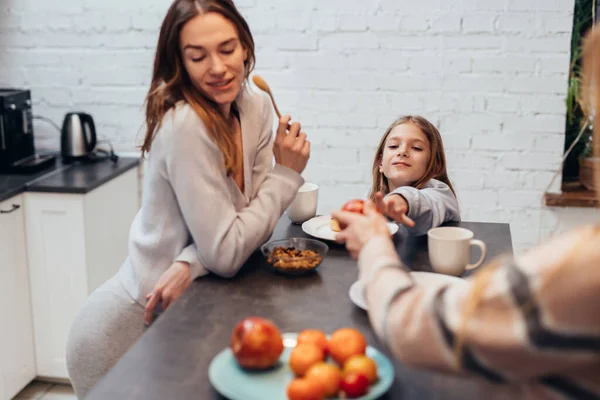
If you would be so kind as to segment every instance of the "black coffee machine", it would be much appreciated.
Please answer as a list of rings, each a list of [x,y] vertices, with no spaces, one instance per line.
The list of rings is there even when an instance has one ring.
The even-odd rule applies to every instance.
[[[33,127],[33,120],[30,91],[19,89],[0,89],[0,173],[29,173],[36,172],[54,165],[56,157],[52,155],[37,155],[35,151]]]

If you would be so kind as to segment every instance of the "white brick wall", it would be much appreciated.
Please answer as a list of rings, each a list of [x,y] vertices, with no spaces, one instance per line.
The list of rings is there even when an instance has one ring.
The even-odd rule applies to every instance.
[[[542,193],[557,166],[563,145],[567,75],[573,0],[420,0],[416,2],[405,0],[238,0],[238,4],[254,32],[257,46],[257,71],[270,83],[282,111],[302,122],[313,142],[313,155],[305,177],[321,185],[319,212],[325,213],[341,205],[348,197],[363,196],[369,187],[370,170],[374,149],[387,126],[399,115],[419,112],[439,126],[445,138],[450,172],[458,192],[464,220],[511,222],[515,247],[520,250],[537,242],[540,230],[548,232],[556,219],[550,212],[540,219]],[[31,87],[35,113],[48,116],[60,124],[65,112],[75,109],[87,110],[95,117],[101,136],[111,139],[119,151],[132,151],[143,120],[142,102],[149,82],[153,53],[161,20],[170,0],[2,0],[0,7],[0,85]],[[45,125],[36,123],[37,145],[41,148],[58,148],[58,135]]]

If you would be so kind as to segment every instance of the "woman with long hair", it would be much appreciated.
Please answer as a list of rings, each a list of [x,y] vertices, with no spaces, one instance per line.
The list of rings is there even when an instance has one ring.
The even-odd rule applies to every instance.
[[[364,288],[370,321],[374,330],[397,358],[409,364],[451,373],[476,375],[498,383],[518,383],[524,396],[537,399],[548,398],[599,399],[600,392],[600,225],[585,226],[554,238],[520,256],[497,260],[465,280],[464,285],[452,283],[441,286],[415,282],[397,255],[383,217],[370,200],[365,207],[365,216],[341,211],[332,216],[348,227],[338,235],[338,241],[345,242],[350,253],[358,259],[360,280]],[[600,114],[600,28],[586,38],[584,49],[584,75],[585,97],[590,103],[586,110],[597,118]],[[594,155],[600,158],[600,125],[594,124]],[[600,188],[600,171],[595,170],[595,178]]]
[[[144,178],[144,195],[141,209],[132,223],[129,240],[129,255],[117,274],[90,295],[71,327],[67,347],[67,366],[76,395],[81,399],[141,335],[159,309],[168,307],[196,278],[209,272],[225,277],[233,277],[248,258],[270,235],[280,217],[293,200],[303,181],[301,174],[309,158],[310,144],[297,122],[290,124],[290,116],[281,117],[273,140],[272,107],[267,97],[249,91],[247,81],[255,60],[253,39],[249,27],[231,0],[175,0],[170,7],[161,26],[154,63],[152,80],[146,101],[146,131],[141,153],[147,157]]]

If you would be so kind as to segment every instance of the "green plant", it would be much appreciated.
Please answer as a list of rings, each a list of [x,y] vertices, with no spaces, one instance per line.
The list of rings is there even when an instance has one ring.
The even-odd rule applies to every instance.
[[[596,15],[596,0],[575,0],[571,44],[571,58],[569,76],[569,82],[566,99],[567,117],[565,132],[566,130],[565,151],[571,146],[581,130],[588,122],[584,116],[580,101],[581,95],[581,42],[582,38],[593,25]],[[565,161],[563,172],[563,180],[567,181],[577,179],[579,174],[579,159],[586,155],[586,149],[592,148],[587,142],[591,140],[591,130],[587,127],[585,128],[589,131],[584,134],[583,140],[579,140]]]

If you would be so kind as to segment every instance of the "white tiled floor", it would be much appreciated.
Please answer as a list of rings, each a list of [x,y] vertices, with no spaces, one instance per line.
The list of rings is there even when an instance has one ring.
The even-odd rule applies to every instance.
[[[75,395],[71,386],[45,383],[43,382],[35,381],[31,383],[16,396],[13,400],[77,400]]]

